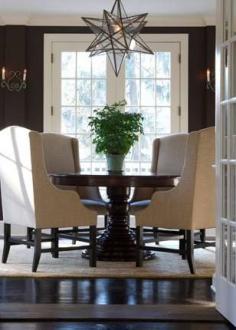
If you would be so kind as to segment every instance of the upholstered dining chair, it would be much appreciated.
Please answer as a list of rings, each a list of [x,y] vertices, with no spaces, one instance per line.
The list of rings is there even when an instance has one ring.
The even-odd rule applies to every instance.
[[[180,176],[182,172],[184,166],[188,133],[179,133],[177,134],[173,134],[154,139],[152,147],[152,152],[151,173],[162,175],[163,174],[178,175]],[[153,193],[158,190],[168,190],[173,187],[157,188],[135,188],[134,193],[130,202],[131,204],[137,202],[144,200],[151,200]],[[159,228],[153,227],[155,228],[145,228],[144,230],[147,236],[152,236],[148,238],[150,242],[154,240],[158,245],[159,239],[159,234],[164,234],[165,230]],[[175,235],[178,234],[175,229],[171,232]],[[166,234],[170,234],[169,230]]]
[[[183,170],[179,184],[171,190],[163,191],[158,191],[153,194],[149,205],[145,208],[139,209],[137,203],[131,211],[136,216],[137,232],[137,266],[142,266],[142,255],[144,249],[152,249],[157,251],[176,252],[186,255],[191,273],[195,272],[193,257],[194,239],[194,230],[210,228],[215,228],[215,200],[216,196],[215,183],[215,174],[212,166],[215,161],[215,130],[213,126],[202,130],[190,133],[188,138],[187,145],[186,158]],[[158,247],[148,247],[143,244],[142,229],[145,226],[180,229],[185,233],[184,237],[184,241],[179,250],[170,249]]]
[[[47,172],[50,173],[73,173],[80,172],[79,145],[78,139],[60,134],[52,133],[41,133],[42,135],[44,154]],[[64,187],[60,186],[59,189],[66,189],[73,190],[77,191],[80,197],[82,203],[87,207],[91,209],[96,211],[100,215],[106,215],[106,203],[102,199],[98,187]],[[69,234],[72,238],[74,245],[76,242],[76,238],[78,233],[84,233],[87,231],[86,228],[81,228],[75,227],[71,230],[62,230],[64,237]],[[56,257],[59,255],[55,254],[53,255]]]
[[[81,226],[89,226],[90,230],[90,242],[88,248],[90,252],[90,266],[96,266],[96,233],[97,211],[88,209],[83,205],[77,192],[59,189],[51,183],[47,174],[44,156],[43,138],[40,133],[21,127],[12,126],[2,130],[0,133],[0,168],[1,190],[3,212],[4,228],[4,246],[2,260],[4,264],[7,260],[11,245],[25,244],[34,246],[34,255],[32,269],[34,273],[37,269],[41,254],[45,252],[63,251],[79,249],[84,249],[86,246],[57,247],[53,236],[47,235],[46,240],[43,238],[42,229]],[[11,236],[11,224],[15,224],[27,227],[34,228],[34,239],[30,241]],[[42,241],[50,241],[55,242],[50,248],[42,248]]]

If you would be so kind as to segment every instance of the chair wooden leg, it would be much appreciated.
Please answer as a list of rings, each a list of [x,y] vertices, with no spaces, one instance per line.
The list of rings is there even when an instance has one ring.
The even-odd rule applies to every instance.
[[[32,241],[33,237],[33,228],[27,227],[27,241]],[[27,246],[27,248],[30,248],[31,247],[28,243]]]
[[[72,244],[75,245],[77,241],[76,239],[77,237],[78,231],[78,227],[73,227],[73,234],[74,238],[72,240]]]
[[[154,241],[156,245],[159,245],[159,238],[158,227],[153,227],[153,231]]]
[[[52,228],[51,231],[52,240],[51,244],[52,252],[52,256],[53,258],[57,258],[59,257],[58,244],[58,228]]]
[[[96,226],[90,226],[89,230],[90,240],[90,247],[89,252],[90,250],[89,266],[92,267],[96,267]]]
[[[106,229],[108,225],[108,216],[106,213],[104,216],[104,228]]]
[[[4,244],[2,258],[2,263],[6,263],[7,261],[10,248],[10,244],[9,240],[11,236],[11,225],[6,223],[4,223]]]
[[[200,229],[200,239],[201,243],[205,243],[206,241],[206,230],[204,229]]]
[[[194,258],[194,232],[191,230],[187,230],[186,233],[186,253],[189,266],[189,267],[191,274],[193,274],[195,273]]]
[[[179,247],[180,251],[183,251],[181,252],[182,258],[182,259],[186,259],[186,232],[185,230],[181,230],[182,234],[183,234],[183,238],[179,240]]]
[[[136,229],[136,267],[142,267],[143,265],[143,248],[142,250],[143,244],[143,228],[139,226],[137,226]]]
[[[34,242],[34,254],[32,268],[32,272],[36,272],[39,262],[41,254],[41,229],[35,229]]]

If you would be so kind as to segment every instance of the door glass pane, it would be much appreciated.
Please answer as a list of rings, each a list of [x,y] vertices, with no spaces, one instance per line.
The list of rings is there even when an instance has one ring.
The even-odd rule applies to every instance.
[[[233,9],[232,10],[232,36],[235,35],[236,35],[236,0],[232,0]]]
[[[230,8],[230,1],[232,0],[224,0],[224,29],[223,27],[224,35],[224,40],[229,40],[227,39],[231,36],[229,36],[229,32],[230,26],[229,28],[230,20],[230,13],[231,15]]]
[[[222,115],[221,121],[222,119],[222,158],[226,159],[228,157],[227,150],[228,131],[227,122],[227,105],[223,105],[221,108],[222,113],[221,117]]]
[[[75,78],[76,76],[76,53],[74,52],[63,52],[62,55],[61,73],[62,78]]]
[[[230,168],[230,218],[232,221],[236,221],[236,166],[234,165],[233,164]]]
[[[141,136],[140,140],[132,149],[126,158],[126,168],[132,165],[130,161],[137,162],[137,166],[129,167],[135,172],[138,167],[139,171],[145,171],[150,170],[152,151],[152,143],[155,137],[171,133],[171,81],[174,77],[171,77],[171,52],[163,51],[161,52],[157,52],[153,55],[140,54],[131,54],[125,63],[125,75],[126,79],[125,98],[127,102],[126,111],[139,112],[143,114],[144,120],[143,124],[144,128],[144,136]]]
[[[230,117],[231,133],[231,149],[230,154],[231,154],[230,158],[236,160],[236,103],[231,103],[233,104],[229,105],[230,107],[231,119]]]
[[[223,224],[222,227],[222,275],[225,277],[227,277],[227,265],[228,247],[228,236],[227,225]]]
[[[230,278],[231,282],[236,283],[236,229],[235,227],[231,227],[231,231],[230,248],[231,248],[230,255]]]
[[[231,91],[232,95],[230,96],[235,97],[236,97],[236,42],[233,42],[231,48],[232,46],[232,54],[231,58],[232,62],[232,66],[231,81]],[[235,20],[236,22],[236,18],[235,16]]]
[[[61,105],[64,106],[75,106],[76,104],[76,83],[74,79],[62,79],[61,82]]]
[[[75,107],[62,107],[61,110],[61,133],[66,135],[67,134],[75,134],[76,132],[76,112]]]
[[[228,214],[227,210],[228,192],[228,183],[227,179],[228,171],[227,165],[222,165],[222,217],[226,219],[227,219]]]
[[[229,52],[227,47],[223,49],[223,64],[222,62],[223,68],[223,77],[222,84],[223,82],[222,96],[223,101],[229,97],[229,74],[228,70],[229,60]]]
[[[91,58],[87,52],[75,52],[62,52],[61,55],[61,133],[71,136],[77,137],[79,141],[79,147],[81,166],[82,171],[88,172],[92,170],[100,172],[105,169],[105,159],[94,156],[94,148],[90,134],[90,128],[88,125],[88,118],[92,113],[94,109],[106,105],[106,90],[107,86],[106,77],[106,56],[102,55]],[[93,166],[93,159],[95,161],[100,160],[99,164]]]

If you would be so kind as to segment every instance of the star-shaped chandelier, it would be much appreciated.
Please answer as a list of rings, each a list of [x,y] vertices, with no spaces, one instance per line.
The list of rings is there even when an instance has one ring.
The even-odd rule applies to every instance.
[[[85,50],[90,52],[90,56],[98,55],[102,53],[106,53],[109,59],[115,73],[118,76],[123,61],[126,55],[136,52],[149,54],[153,54],[153,52],[140,36],[139,34],[141,30],[147,22],[146,20],[147,13],[138,15],[128,16],[121,1],[122,0],[115,0],[115,2],[110,13],[104,9],[103,14],[103,18],[99,18],[81,17],[91,29],[96,36],[91,45]]]

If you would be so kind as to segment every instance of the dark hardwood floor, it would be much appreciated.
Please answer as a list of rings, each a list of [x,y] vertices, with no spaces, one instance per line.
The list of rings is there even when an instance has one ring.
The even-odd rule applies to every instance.
[[[156,329],[161,330],[199,329],[218,330],[235,329],[214,310],[214,295],[211,289],[211,279],[203,279],[145,280],[139,279],[26,279],[0,278],[0,329],[7,330],[42,330],[53,329],[68,330],[121,330],[152,330]]]

